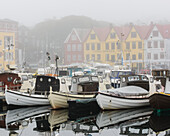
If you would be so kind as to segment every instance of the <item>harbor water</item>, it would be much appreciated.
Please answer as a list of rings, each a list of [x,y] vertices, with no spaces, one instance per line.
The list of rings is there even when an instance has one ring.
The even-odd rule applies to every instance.
[[[0,136],[127,136],[132,135],[139,136],[137,135],[144,136],[157,136],[155,135],[164,136],[170,134],[168,130],[170,127],[170,111],[166,111],[162,112],[154,111],[149,107],[143,107],[135,109],[117,110],[102,111],[94,108],[92,111],[85,112],[85,109],[82,110],[80,109],[75,110],[65,109],[52,110],[50,106],[40,106],[38,107],[26,107],[8,108],[8,110],[4,110],[5,108],[2,109],[0,115]]]

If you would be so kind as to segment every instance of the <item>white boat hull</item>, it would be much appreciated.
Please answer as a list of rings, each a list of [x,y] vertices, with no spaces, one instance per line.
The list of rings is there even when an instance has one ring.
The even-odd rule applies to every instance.
[[[116,109],[123,109],[134,108],[138,107],[147,106],[149,105],[149,98],[145,97],[146,98],[130,98],[118,96],[114,96],[109,94],[110,93],[100,92],[97,96],[96,98],[97,102],[101,109],[105,110]]]
[[[48,97],[49,100],[52,107],[52,108],[56,109],[61,108],[68,108],[68,104],[67,101],[70,100],[85,99],[89,99],[95,97],[95,94],[87,95],[74,94],[61,92],[52,92]]]
[[[26,106],[30,106],[43,105],[50,105],[49,101],[47,96],[43,95],[34,94],[30,95],[27,93],[20,92],[8,90],[6,90],[5,93],[5,98],[8,105]]]

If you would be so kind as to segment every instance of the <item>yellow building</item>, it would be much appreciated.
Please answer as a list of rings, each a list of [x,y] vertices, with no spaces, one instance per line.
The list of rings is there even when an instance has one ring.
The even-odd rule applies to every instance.
[[[8,70],[7,66],[8,64],[10,65],[14,65],[15,63],[15,33],[7,32],[0,32],[0,70]]]
[[[107,34],[106,36],[106,32],[108,34],[110,30],[110,28],[92,28],[87,38],[84,43],[84,56],[85,62],[96,62],[105,63],[105,59],[104,52],[103,52],[105,49],[105,41]]]
[[[119,61],[121,56],[121,52],[120,43],[121,45],[120,39],[117,33],[113,27],[110,30],[109,34],[108,34],[104,44],[104,48],[103,53],[104,51],[104,57],[105,63],[107,63],[111,65],[116,65],[120,63]]]

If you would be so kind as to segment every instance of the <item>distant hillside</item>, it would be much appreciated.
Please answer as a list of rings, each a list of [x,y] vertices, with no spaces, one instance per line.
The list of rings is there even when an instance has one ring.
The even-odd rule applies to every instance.
[[[20,46],[23,50],[23,45],[24,45],[26,49],[26,54],[25,52],[26,57],[26,61],[29,63],[33,63],[36,61],[41,60],[42,56],[42,52],[44,55],[47,51],[51,53],[53,57],[56,53],[57,54],[61,57],[65,56],[64,55],[62,48],[63,50],[63,43],[69,33],[71,32],[72,28],[83,28],[102,27],[109,26],[110,23],[102,21],[97,21],[92,19],[88,17],[82,16],[69,16],[56,20],[58,19],[50,19],[43,22],[41,22],[36,25],[29,31],[27,36],[28,40],[27,39],[28,42],[24,44],[23,41],[25,40],[21,39],[21,42]],[[39,58],[35,59],[35,56]],[[43,59],[46,57],[45,55]]]

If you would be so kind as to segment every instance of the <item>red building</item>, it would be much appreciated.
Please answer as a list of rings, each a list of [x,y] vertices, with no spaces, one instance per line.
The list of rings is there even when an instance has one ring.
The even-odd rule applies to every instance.
[[[84,61],[84,47],[83,49],[84,44],[83,44],[88,35],[90,31],[90,29],[76,29],[75,27],[67,37],[64,43],[64,64],[65,64],[69,65],[67,64],[78,63],[83,63]]]

